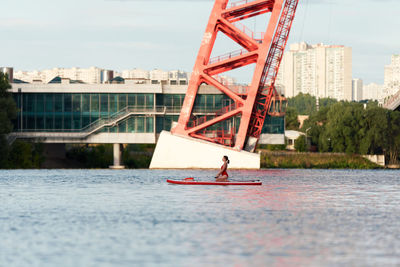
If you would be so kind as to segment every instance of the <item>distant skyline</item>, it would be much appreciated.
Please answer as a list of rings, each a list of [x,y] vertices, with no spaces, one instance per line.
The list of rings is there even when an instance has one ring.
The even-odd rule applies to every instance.
[[[83,67],[97,66],[102,68],[120,70],[138,68],[150,70],[156,68],[168,70],[178,69],[191,72],[214,0],[209,0],[163,0],[144,1],[130,0],[79,0],[60,1],[40,0],[3,0],[0,15],[1,26],[0,55],[0,65],[13,67],[17,70],[37,70],[58,67]],[[395,34],[400,27],[400,22],[397,18],[400,7],[400,0],[383,0],[379,1],[365,0],[300,0],[299,8],[288,44],[304,41],[312,44],[319,43],[345,45],[353,48],[353,77],[362,79],[367,83],[373,82],[383,83],[385,65],[389,64],[391,55],[400,53],[400,35]],[[222,38],[217,53],[229,52],[229,41]],[[251,22],[250,26],[258,31],[266,27],[262,20]],[[249,76],[246,72],[237,74],[239,81]]]

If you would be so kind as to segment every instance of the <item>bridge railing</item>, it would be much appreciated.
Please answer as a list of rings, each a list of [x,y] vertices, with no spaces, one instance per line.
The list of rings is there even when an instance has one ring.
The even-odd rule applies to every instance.
[[[255,32],[253,31],[245,25],[239,22],[233,22],[232,24],[238,29],[251,38],[259,43],[263,41],[265,34],[264,32]],[[210,64],[218,63],[218,62],[229,59],[249,53],[246,49],[239,49],[241,50],[237,50],[218,56],[217,56],[210,58],[209,63]]]
[[[221,61],[229,59],[246,54],[249,52],[245,49],[239,49],[241,50],[236,50],[222,55],[211,58],[210,57],[209,64],[211,64],[216,63]]]
[[[256,0],[239,0],[241,1],[236,1],[228,4],[229,8],[231,8],[239,6],[255,1]]]
[[[91,133],[105,126],[109,126],[110,125],[115,124],[120,120],[126,116],[133,113],[144,114],[149,113],[153,114],[158,113],[165,113],[165,107],[157,107],[149,109],[150,108],[144,107],[132,106],[128,106],[123,109],[104,118],[101,118],[98,120],[81,129],[80,133],[81,132]]]
[[[188,126],[191,128],[198,126],[208,121],[209,120],[222,115],[238,108],[240,105],[236,103],[233,103],[220,109],[216,110],[209,115],[205,115],[197,118],[191,121]]]
[[[259,41],[257,42],[262,42],[263,38],[264,40],[265,33],[263,32],[255,32],[253,31],[245,25],[239,22],[233,22],[232,24],[241,31],[254,40]]]
[[[100,118],[88,125],[84,127],[77,129],[22,129],[15,133],[22,132],[26,133],[31,132],[43,132],[66,133],[75,133],[80,134],[78,133],[84,134],[91,133],[104,127],[111,125],[115,122],[116,123],[126,116],[137,113],[138,115],[153,114],[166,114],[166,106],[159,106],[150,108],[146,107],[136,106],[127,106],[119,111],[110,115],[106,117]]]
[[[388,109],[395,109],[397,108],[392,105],[395,105],[397,102],[400,106],[400,89],[397,93],[390,98],[384,103],[384,107]]]

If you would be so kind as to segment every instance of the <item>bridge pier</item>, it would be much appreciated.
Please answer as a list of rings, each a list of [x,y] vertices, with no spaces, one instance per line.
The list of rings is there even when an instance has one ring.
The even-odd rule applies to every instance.
[[[114,157],[113,165],[108,168],[113,169],[123,169],[126,168],[122,165],[121,164],[121,154],[122,156],[121,148],[121,144],[114,144],[113,147],[113,159]]]
[[[193,138],[174,135],[169,132],[163,131],[160,136],[151,162],[150,169],[218,169],[222,164],[222,157],[225,155],[229,157],[230,161],[229,169],[260,169],[260,155],[256,153],[252,153],[245,151],[238,151],[222,145],[216,144]]]

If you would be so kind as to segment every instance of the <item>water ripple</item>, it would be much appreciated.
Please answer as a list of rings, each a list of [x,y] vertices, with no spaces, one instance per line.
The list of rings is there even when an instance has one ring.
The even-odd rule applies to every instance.
[[[180,186],[166,184],[165,179],[172,178],[197,177],[202,180],[212,180],[213,171],[142,170],[45,170],[29,171],[0,171],[0,266],[222,266],[400,266],[400,180],[398,171],[295,170],[231,171],[235,179],[259,179],[263,181],[263,187],[252,187]]]

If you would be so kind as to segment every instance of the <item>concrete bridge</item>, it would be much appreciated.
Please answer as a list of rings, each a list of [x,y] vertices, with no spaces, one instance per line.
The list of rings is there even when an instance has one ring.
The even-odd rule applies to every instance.
[[[383,106],[384,108],[392,110],[396,110],[400,111],[400,89],[396,94],[391,97]]]

